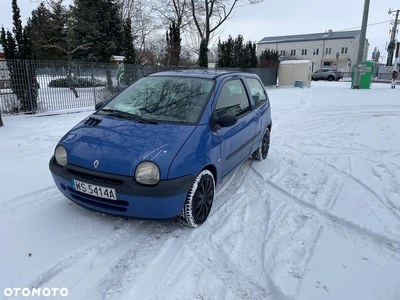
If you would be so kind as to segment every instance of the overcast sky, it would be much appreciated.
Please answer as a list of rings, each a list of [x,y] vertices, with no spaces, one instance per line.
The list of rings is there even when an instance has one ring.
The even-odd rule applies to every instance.
[[[331,1],[315,0],[267,0],[255,5],[248,5],[242,0],[238,5],[231,19],[226,22],[217,36],[224,40],[230,35],[235,38],[241,33],[245,40],[260,41],[263,37],[274,36],[324,32],[329,29],[336,31],[351,29],[361,29],[361,24],[365,0],[335,0]],[[370,45],[368,59],[376,46],[386,61],[387,55],[385,48],[390,37],[389,32],[392,26],[390,22],[394,17],[388,14],[389,9],[395,10],[400,9],[400,2],[396,0],[370,0],[367,35]],[[0,0],[0,24],[7,28],[12,28],[12,19],[11,0]],[[37,6],[36,0],[19,0],[18,4],[20,8],[23,24]]]

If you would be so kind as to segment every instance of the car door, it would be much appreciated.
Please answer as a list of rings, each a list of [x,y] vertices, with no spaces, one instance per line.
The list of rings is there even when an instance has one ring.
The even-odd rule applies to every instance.
[[[323,74],[323,70],[319,69],[321,70],[317,70],[313,76],[314,76],[314,79],[322,79],[323,75],[322,72]]]
[[[258,79],[254,78],[246,78],[245,80],[249,88],[250,93],[253,101],[255,117],[256,125],[256,140],[254,141],[254,145],[253,150],[256,150],[261,143],[261,140],[266,129],[269,124],[270,120],[265,117],[266,111],[269,106],[263,105],[267,100],[267,95],[263,85]]]
[[[237,78],[224,82],[216,103],[214,112],[217,117],[223,114],[231,114],[239,118],[235,126],[220,128],[217,131],[220,141],[220,147],[221,151],[220,156],[220,167],[221,177],[224,177],[250,155],[257,131],[256,126],[257,126],[255,114],[251,107],[250,102],[243,83],[241,79]]]

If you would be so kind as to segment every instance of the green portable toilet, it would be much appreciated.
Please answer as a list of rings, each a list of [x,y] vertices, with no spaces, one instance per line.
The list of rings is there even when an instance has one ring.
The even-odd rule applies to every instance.
[[[372,82],[374,69],[374,65],[373,62],[365,61],[367,62],[362,62],[359,66],[355,65],[353,66],[352,79],[351,88],[353,88],[355,79],[356,68],[359,68],[360,72],[360,82],[359,89],[370,89]]]

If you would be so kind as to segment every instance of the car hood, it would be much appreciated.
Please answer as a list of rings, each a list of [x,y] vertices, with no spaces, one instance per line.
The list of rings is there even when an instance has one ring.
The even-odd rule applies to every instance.
[[[167,124],[148,124],[140,123],[134,120],[128,120],[109,116],[91,115],[73,128],[61,139],[60,144],[64,146],[67,151],[68,163],[76,165],[93,170],[121,175],[134,176],[137,164],[143,161],[151,161],[155,163],[159,166],[161,179],[166,179],[168,175],[168,171],[171,163],[182,146],[197,126],[191,125]],[[94,163],[97,159],[99,162],[97,169]]]

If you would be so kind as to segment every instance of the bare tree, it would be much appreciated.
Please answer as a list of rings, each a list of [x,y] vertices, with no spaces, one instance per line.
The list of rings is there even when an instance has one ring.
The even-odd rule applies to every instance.
[[[163,25],[168,26],[173,22],[175,22],[177,27],[179,28],[181,33],[184,33],[185,28],[190,24],[192,20],[191,15],[191,9],[190,0],[171,0],[167,1],[163,0],[156,0],[151,6],[153,10],[159,13],[163,18]]]
[[[200,37],[200,40],[205,40],[207,47],[209,44],[212,36],[220,27],[231,15],[235,7],[239,0],[206,0],[202,1],[196,0],[190,0],[191,4],[191,9],[194,25]],[[256,4],[261,2],[264,0],[246,0],[250,4]]]
[[[167,53],[165,36],[163,34],[159,33],[154,35],[150,38],[148,39],[147,43],[147,47],[145,51],[143,52],[142,56],[142,60],[146,63],[152,65],[166,65],[167,61],[166,62]]]

